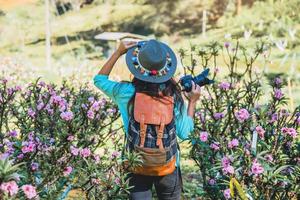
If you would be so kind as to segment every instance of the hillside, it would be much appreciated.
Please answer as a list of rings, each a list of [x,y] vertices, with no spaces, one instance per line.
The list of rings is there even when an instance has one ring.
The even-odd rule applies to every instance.
[[[191,44],[203,45],[213,41],[225,42],[226,41],[235,42],[235,38],[239,38],[242,44],[253,47],[258,40],[262,39],[267,41],[273,46],[270,63],[257,62],[257,67],[266,69],[270,72],[288,72],[293,79],[299,80],[299,61],[300,43],[300,14],[295,12],[299,6],[299,0],[277,1],[254,1],[253,5],[244,4],[237,16],[234,3],[229,3],[225,5],[224,1],[211,1],[207,0],[200,3],[191,0],[179,1],[155,1],[156,5],[151,1],[142,0],[128,1],[130,0],[102,1],[98,0],[79,9],[75,9],[59,14],[59,8],[52,4],[50,22],[51,27],[52,63],[51,69],[45,68],[45,10],[44,1],[27,1],[18,1],[22,4],[13,3],[5,5],[1,3],[0,30],[0,52],[2,59],[8,57],[21,64],[24,71],[31,71],[38,76],[43,76],[46,80],[61,81],[64,76],[76,75],[81,80],[90,80],[90,76],[96,71],[93,67],[100,64],[105,58],[104,51],[115,47],[115,43],[95,40],[94,35],[106,31],[113,31],[130,32],[158,38],[168,43],[176,50],[182,47],[187,47]],[[207,11],[206,35],[202,35],[202,20],[203,10]],[[123,74],[122,79],[128,79],[128,72],[123,62],[119,62],[122,67],[117,74]],[[224,63],[221,57],[218,61],[221,67]],[[8,69],[3,72],[8,73]]]

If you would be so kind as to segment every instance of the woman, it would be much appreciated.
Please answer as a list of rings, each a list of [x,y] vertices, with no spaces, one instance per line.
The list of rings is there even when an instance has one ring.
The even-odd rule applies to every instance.
[[[173,111],[176,134],[179,138],[183,140],[187,139],[189,134],[193,129],[194,124],[193,119],[196,103],[200,96],[200,88],[197,84],[193,84],[193,90],[187,94],[188,100],[188,106],[186,107],[182,98],[180,89],[172,78],[176,70],[176,57],[173,51],[165,44],[155,40],[143,41],[138,43],[134,42],[122,42],[117,49],[103,66],[99,72],[94,78],[94,84],[117,104],[121,113],[127,137],[130,130],[129,126],[133,115],[134,104],[135,98],[137,93],[144,93],[155,98],[161,95],[166,95],[174,97],[174,104]],[[148,176],[132,173],[129,183],[133,188],[130,192],[130,198],[136,200],[145,200],[152,199],[151,187],[154,185],[159,199],[166,200],[175,200],[180,199],[182,183],[179,166],[179,150],[176,149],[176,159],[175,170],[168,175],[160,176]],[[120,83],[109,80],[108,77],[117,60],[126,52],[126,61],[129,69],[134,76],[134,78],[131,83]]]

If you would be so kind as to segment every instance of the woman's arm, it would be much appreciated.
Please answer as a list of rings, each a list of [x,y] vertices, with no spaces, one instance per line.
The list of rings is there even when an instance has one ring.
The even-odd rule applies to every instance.
[[[186,93],[186,97],[188,98],[189,102],[187,108],[184,104],[183,109],[176,107],[175,106],[174,112],[175,110],[176,119],[175,117],[176,131],[177,135],[180,139],[185,140],[187,139],[189,135],[194,129],[194,124],[193,120],[195,111],[196,103],[198,100],[200,96],[200,86],[198,85],[193,84],[192,91],[188,93]],[[182,114],[180,113],[183,112]]]
[[[111,73],[112,69],[114,66],[116,62],[120,57],[122,55],[126,53],[128,49],[136,45],[136,42],[130,41],[126,41],[122,42],[122,40],[118,48],[111,56],[106,62],[103,66],[98,73],[100,75],[109,75]]]
[[[192,87],[192,91],[188,93],[187,92],[188,101],[189,99],[188,107],[187,111],[189,116],[192,118],[194,118],[196,104],[198,100],[200,97],[201,89],[199,85],[194,83],[193,81],[192,85],[193,83]]]

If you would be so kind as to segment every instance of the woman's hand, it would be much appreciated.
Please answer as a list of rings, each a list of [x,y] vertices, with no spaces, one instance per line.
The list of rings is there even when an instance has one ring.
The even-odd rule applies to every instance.
[[[195,113],[196,105],[197,100],[200,98],[201,90],[200,86],[199,85],[194,83],[193,81],[192,84],[192,90],[190,92],[186,93],[186,95],[189,101],[188,106],[187,112],[188,112],[187,114],[191,117],[193,118]]]
[[[186,93],[186,97],[188,98],[189,102],[193,102],[194,103],[200,98],[201,92],[201,88],[197,83],[196,85],[193,81],[192,84],[192,90],[190,92]]]
[[[120,56],[126,53],[128,49],[136,45],[138,43],[135,41],[121,41],[117,50],[117,52]]]
[[[111,73],[112,69],[117,61],[121,55],[125,54],[129,48],[133,47],[138,42],[134,41],[121,41],[121,42],[118,48],[111,56],[106,62],[103,66],[98,73],[98,74],[103,75],[109,75]]]

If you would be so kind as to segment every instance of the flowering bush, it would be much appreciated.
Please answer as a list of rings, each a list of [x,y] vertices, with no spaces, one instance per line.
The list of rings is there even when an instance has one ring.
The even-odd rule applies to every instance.
[[[128,189],[128,184],[124,178],[122,163],[120,159],[120,137],[115,133],[123,127],[115,123],[120,115],[113,103],[83,86],[79,90],[69,86],[65,83],[60,87],[39,81],[29,84],[25,87],[11,85],[6,79],[2,79],[0,85],[0,159],[5,167],[0,167],[0,198],[17,199],[24,198],[33,199],[38,197],[46,199],[63,199],[71,189],[81,189],[87,197],[92,199],[99,198],[118,198],[123,196]],[[15,165],[18,170],[10,171],[8,166]],[[104,145],[108,143],[113,148],[109,149]],[[118,151],[110,151],[114,148]]]
[[[205,86],[202,91],[202,97],[196,115],[195,130],[191,138],[193,144],[191,155],[200,170],[203,186],[203,193],[206,198],[215,199],[227,199],[239,197],[243,199],[291,199],[299,196],[300,159],[298,130],[300,123],[300,106],[292,111],[287,110],[287,96],[281,91],[285,84],[284,76],[263,74],[254,69],[254,63],[257,58],[264,59],[269,46],[259,42],[253,52],[248,51],[237,42],[236,46],[226,42],[223,48],[219,43],[214,43],[202,48],[193,45],[189,52],[181,50],[181,57],[184,61],[188,55],[192,61],[191,66],[185,66],[185,72],[195,73],[196,65],[201,65],[206,69],[211,63],[213,71],[213,78],[217,83],[211,86]],[[221,77],[216,63],[217,57],[220,53],[224,53],[224,49],[227,55],[225,61],[228,68],[226,76]],[[266,76],[269,83],[271,92],[264,94],[262,88],[266,88]],[[201,63],[197,63],[196,55],[200,57]]]

